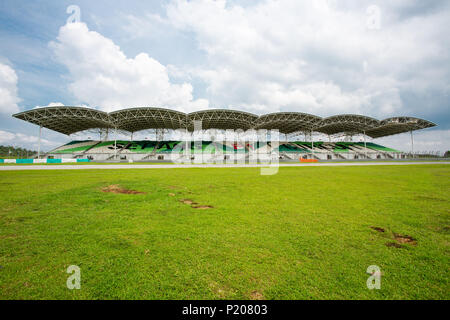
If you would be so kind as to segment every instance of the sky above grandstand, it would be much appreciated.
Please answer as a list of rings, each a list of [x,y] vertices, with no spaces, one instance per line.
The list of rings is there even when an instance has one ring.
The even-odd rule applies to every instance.
[[[36,148],[37,130],[35,126],[13,118],[11,114],[41,106],[56,105],[82,105],[106,111],[138,106],[160,106],[187,112],[211,108],[231,108],[259,114],[282,111],[306,112],[325,117],[341,113],[363,114],[380,119],[403,115],[419,117],[435,122],[439,127],[416,133],[415,150],[433,151],[450,149],[450,44],[447,37],[450,26],[450,1],[382,1],[319,0],[309,1],[290,0],[240,1],[179,0],[167,1],[63,1],[32,1],[3,0],[0,4],[0,144]],[[409,134],[403,134],[376,141],[403,150],[409,150]],[[65,136],[44,130],[44,150],[70,140]]]

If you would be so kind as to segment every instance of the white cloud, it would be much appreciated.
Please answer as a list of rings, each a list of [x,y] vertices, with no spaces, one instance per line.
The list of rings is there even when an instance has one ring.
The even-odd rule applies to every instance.
[[[149,106],[168,107],[183,111],[190,111],[208,108],[208,101],[204,99],[193,100],[193,87],[190,83],[175,84],[170,81],[167,68],[145,53],[140,53],[134,58],[128,58],[114,42],[98,33],[90,30],[84,23],[72,23],[61,27],[56,42],[51,42],[50,46],[53,50],[57,60],[69,69],[71,81],[69,88],[72,94],[80,101],[99,108],[105,111],[111,111],[126,107]]]
[[[49,107],[64,106],[64,104],[59,102],[50,102],[48,105],[44,106],[35,106],[34,109],[41,108]]]
[[[433,152],[440,151],[441,155],[450,150],[450,130],[425,130],[421,131],[413,132],[414,148],[414,152]],[[411,138],[410,133],[406,133],[397,135],[376,139],[373,141],[377,143],[394,148],[401,151],[407,152],[411,152]]]
[[[29,135],[21,133],[14,133],[6,131],[0,130],[0,145],[10,145],[14,146],[27,148],[33,150],[38,150],[38,136]],[[59,142],[52,141],[41,138],[41,150],[47,150],[56,147],[62,144]]]
[[[0,63],[0,113],[7,114],[11,114],[19,112],[19,108],[17,104],[20,100],[18,97],[17,89],[17,85],[18,79],[16,72],[9,66],[5,64]]]
[[[423,15],[400,20],[395,13],[408,4],[393,6],[387,4],[380,7],[381,17],[379,30],[372,30],[367,27],[368,16],[365,7],[358,6],[342,8],[339,3],[325,0],[306,1],[290,0],[279,1],[267,0],[244,8],[225,1],[193,0],[175,0],[167,6],[167,21],[180,30],[193,33],[200,49],[208,55],[204,64],[190,70],[190,77],[200,77],[207,85],[208,99],[213,104],[221,106],[232,106],[260,113],[281,110],[305,111],[325,116],[344,112],[365,114],[381,118],[406,113],[411,106],[405,105],[401,95],[403,90],[410,90],[419,93],[429,89],[449,93],[449,68],[443,66],[449,59],[449,45],[444,32],[450,28],[449,10],[439,10]]]
[[[133,39],[141,38],[150,36],[154,38],[163,37],[167,35],[165,33],[171,25],[165,20],[158,15],[154,14],[147,14],[142,18],[129,14],[123,15],[122,24],[123,31]]]

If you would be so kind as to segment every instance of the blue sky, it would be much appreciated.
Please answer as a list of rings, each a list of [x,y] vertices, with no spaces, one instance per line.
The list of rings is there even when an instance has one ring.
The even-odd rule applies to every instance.
[[[0,4],[0,143],[36,148],[36,127],[11,117],[12,113],[50,104],[83,105],[108,111],[126,107],[150,105],[173,108],[187,112],[209,108],[233,108],[260,114],[281,111],[297,111],[329,116],[340,113],[359,113],[382,119],[399,115],[422,117],[438,124],[437,128],[416,133],[417,150],[433,151],[450,149],[450,81],[449,44],[447,32],[450,28],[450,6],[448,1],[335,1],[331,0],[303,1],[294,0],[238,1],[179,0],[167,1],[4,1]],[[44,130],[44,149],[49,149],[71,138]],[[409,138],[406,134],[377,141],[408,151]],[[65,25],[70,15],[66,11],[70,5],[78,6],[81,14],[79,22]]]

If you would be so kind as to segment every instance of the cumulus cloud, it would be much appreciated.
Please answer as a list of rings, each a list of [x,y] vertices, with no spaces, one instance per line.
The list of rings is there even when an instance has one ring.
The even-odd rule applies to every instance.
[[[20,101],[17,91],[17,86],[18,78],[16,73],[13,68],[5,64],[0,63],[0,113],[6,114],[10,114],[14,113],[19,112],[18,102]]]
[[[128,58],[113,41],[94,31],[90,31],[84,23],[70,23],[60,28],[57,40],[50,43],[50,47],[53,51],[57,60],[68,68],[71,81],[69,88],[72,94],[79,100],[106,111],[111,111],[128,107],[149,106],[168,107],[182,111],[190,111],[207,108],[209,102],[204,99],[193,99],[193,86],[188,83],[175,84],[171,82],[166,67],[145,53],[141,53],[133,58]]]
[[[440,152],[442,156],[446,151],[450,151],[450,130],[434,130],[428,131],[424,131],[414,132],[414,152],[419,153],[436,152]],[[381,138],[374,140],[374,142],[394,148],[401,151],[407,152],[411,152],[411,138],[409,133],[402,134]]]
[[[48,105],[44,106],[35,106],[34,109],[41,108],[49,107],[64,106],[64,104],[59,102],[50,102]]]
[[[207,56],[205,63],[190,70],[190,76],[201,78],[206,83],[209,102],[216,105],[237,107],[258,113],[290,110],[310,112],[324,116],[344,112],[366,114],[381,118],[404,113],[422,114],[422,104],[412,105],[405,103],[404,96],[425,94],[431,90],[444,95],[450,93],[448,81],[450,71],[448,67],[450,46],[444,31],[450,28],[449,10],[432,10],[422,14],[420,2],[402,2],[394,6],[387,2],[376,10],[367,10],[370,4],[365,5],[325,0],[306,1],[290,0],[279,1],[267,0],[244,7],[222,0],[217,1],[201,0],[175,0],[167,6],[167,20],[177,29],[194,34],[199,47]],[[379,24],[372,28],[369,22],[379,13]]]
[[[29,149],[36,150],[38,149],[38,136],[36,136],[20,133],[14,133],[7,131],[0,130],[0,145],[8,145],[24,147]],[[62,143],[53,141],[41,138],[41,146],[42,150],[58,147]]]

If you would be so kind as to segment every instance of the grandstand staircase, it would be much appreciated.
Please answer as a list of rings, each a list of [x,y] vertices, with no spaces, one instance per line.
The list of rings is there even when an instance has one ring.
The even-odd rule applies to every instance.
[[[298,145],[290,142],[289,142],[286,144],[292,147],[298,149],[299,152],[305,152],[306,150],[302,148]]]
[[[74,154],[74,158],[76,159],[79,158],[83,158],[89,150],[90,150],[102,142],[103,141],[97,141],[97,142],[93,144],[83,151],[79,153]]]
[[[156,155],[157,151],[160,146],[160,141],[158,141],[154,148],[154,150],[149,154],[141,159],[142,160],[148,160]]]
[[[88,152],[88,151],[92,149],[101,143],[103,141],[98,141],[98,142],[92,145],[88,148],[82,152],[83,155]]]
[[[391,154],[386,152],[382,154],[386,155],[384,156],[391,159],[394,159],[394,156]]]
[[[333,152],[334,155],[338,158],[346,160],[348,158],[346,158],[341,154],[338,152]]]
[[[122,153],[124,150],[128,150],[126,149],[131,146],[133,144],[132,142],[128,142],[123,148],[118,151],[118,154]]]
[[[351,150],[355,152],[356,156],[357,154],[360,159],[370,159],[368,155],[367,156],[367,152],[369,152],[369,149],[362,146],[357,145],[355,144],[356,145],[351,145]]]
[[[296,160],[296,158],[294,154],[290,154],[285,152],[281,152],[280,155],[283,159],[288,160]]]

